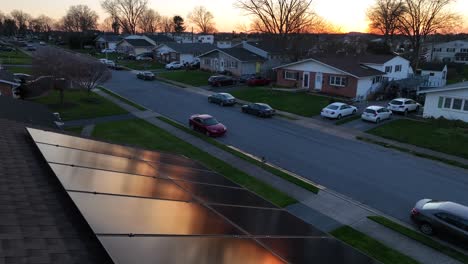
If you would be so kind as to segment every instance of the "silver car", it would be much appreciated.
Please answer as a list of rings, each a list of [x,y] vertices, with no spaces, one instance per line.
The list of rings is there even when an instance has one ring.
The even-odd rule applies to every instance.
[[[421,231],[422,232],[427,235],[431,235],[435,233],[448,236],[455,239],[460,239],[468,241],[468,207],[457,203],[446,201],[440,201],[428,199],[422,199],[416,203],[415,207],[411,210],[411,217],[413,221],[417,223]]]

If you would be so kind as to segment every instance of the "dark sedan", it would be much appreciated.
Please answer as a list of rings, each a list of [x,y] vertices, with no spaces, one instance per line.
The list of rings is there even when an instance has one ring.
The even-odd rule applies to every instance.
[[[411,218],[419,227],[424,234],[429,235],[436,233],[443,236],[457,240],[468,242],[468,207],[453,202],[432,200],[430,199],[422,199],[416,203],[415,207],[411,210]]]
[[[145,72],[139,72],[137,73],[137,77],[138,79],[147,80],[153,80],[155,79],[155,75],[151,72],[147,71],[143,71]]]
[[[259,76],[255,76],[257,77],[253,77],[247,80],[247,82],[246,82],[248,86],[264,86],[270,84],[270,80]]]
[[[212,76],[208,79],[208,83],[212,86],[217,87],[229,85],[232,85],[236,83],[236,81],[234,78],[227,76],[222,75],[218,75],[216,76]]]
[[[256,115],[262,117],[270,117],[274,115],[276,111],[268,105],[263,103],[250,103],[252,104],[244,105],[242,107],[242,112],[245,113]]]
[[[217,94],[213,94],[208,97],[208,102],[212,103],[216,103],[222,106],[228,105],[232,105],[231,106],[236,104],[236,98],[231,95],[232,94],[226,93],[215,93]]]
[[[196,115],[192,115],[189,120],[189,125],[193,130],[202,132],[208,136],[212,136],[212,137],[224,135],[227,131],[227,129],[223,124],[219,122],[213,117],[209,115],[205,114],[198,114]]]

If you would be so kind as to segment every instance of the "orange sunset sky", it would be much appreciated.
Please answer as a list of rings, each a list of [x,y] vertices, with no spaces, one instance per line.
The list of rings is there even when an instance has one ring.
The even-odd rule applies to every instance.
[[[242,11],[237,9],[233,6],[234,0],[149,0],[149,7],[157,11],[162,15],[171,16],[178,14],[185,18],[190,11],[197,5],[202,5],[212,12],[215,17],[216,26],[219,31],[226,31],[239,30],[239,25],[249,25],[249,20]],[[314,0],[312,5],[314,10],[320,15],[340,28],[343,32],[356,31],[364,32],[368,29],[365,14],[366,10],[375,0]],[[100,0],[1,0],[0,10],[4,13],[8,13],[14,9],[20,9],[34,16],[44,14],[54,18],[58,18],[64,15],[70,5],[84,4],[88,6],[99,14],[99,21],[102,21],[107,16],[100,6]],[[459,32],[468,32],[468,0],[459,0],[450,8],[465,16],[465,22],[463,28],[460,28]]]

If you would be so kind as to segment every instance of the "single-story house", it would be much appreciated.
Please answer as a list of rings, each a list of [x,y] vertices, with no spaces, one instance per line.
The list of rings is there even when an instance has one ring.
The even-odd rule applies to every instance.
[[[139,54],[151,52],[154,47],[154,45],[148,41],[144,39],[135,39],[129,38],[131,39],[124,39],[120,41],[117,45],[117,52],[122,53],[134,55],[139,55]]]
[[[104,35],[99,35],[96,39],[96,48],[99,49],[103,49],[107,48],[111,49],[115,49],[117,48],[117,44],[124,38],[122,36],[114,34],[102,34]]]
[[[434,118],[438,118],[442,117],[446,119],[455,120],[461,120],[468,123],[468,82],[462,82],[443,87],[420,90],[417,94],[425,94],[425,100],[423,116],[427,118],[433,117]]]
[[[385,72],[380,71],[364,65],[360,63],[359,57],[353,56],[344,56],[330,55],[325,57],[321,57],[311,58],[296,62],[283,65],[275,68],[277,76],[277,84],[282,86],[291,87],[302,88],[333,95],[359,99],[365,99],[371,91],[380,86]]]
[[[15,96],[16,88],[20,86],[20,84],[15,78],[13,74],[6,70],[0,69],[0,96],[7,96],[15,98],[17,98],[17,94]]]
[[[214,49],[216,47],[212,44],[200,43],[166,43],[160,45],[153,49],[154,55],[155,53],[155,58],[161,61],[166,63],[176,61],[182,63],[189,63],[193,61],[196,57],[209,51]]]
[[[423,76],[425,78],[425,82],[419,86],[421,87],[419,88],[439,87],[443,87],[446,85],[447,77],[447,65],[445,64],[429,63],[422,66],[421,66],[417,73],[419,76]]]
[[[262,57],[241,47],[233,47],[235,48],[221,49],[214,49],[206,53],[199,56],[200,60],[200,67],[202,70],[206,70],[214,72],[230,71],[233,75],[238,76],[246,74],[259,74],[262,65],[266,59]]]

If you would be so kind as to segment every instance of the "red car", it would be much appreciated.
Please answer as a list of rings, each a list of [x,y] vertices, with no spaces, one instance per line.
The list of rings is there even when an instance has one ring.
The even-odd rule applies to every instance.
[[[253,77],[247,80],[247,85],[250,86],[264,86],[270,84],[270,80],[259,76],[255,76],[257,77]]]
[[[205,114],[199,114],[195,115],[192,115],[189,120],[189,125],[193,130],[202,132],[208,136],[220,136],[224,135],[227,131],[227,129],[223,124],[219,122],[213,117],[209,115]]]

